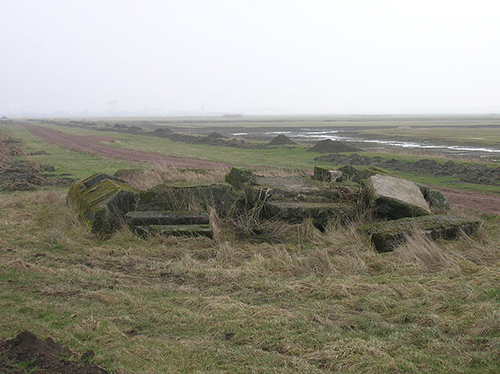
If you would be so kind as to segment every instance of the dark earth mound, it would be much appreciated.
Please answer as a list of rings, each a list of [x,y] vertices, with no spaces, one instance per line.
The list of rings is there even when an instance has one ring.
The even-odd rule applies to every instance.
[[[14,339],[0,342],[0,372],[7,374],[23,374],[27,373],[36,374],[104,374],[109,373],[96,365],[90,362],[96,354],[92,351],[87,351],[81,356],[73,353],[55,342],[49,337],[42,341],[35,335],[27,331],[23,331],[17,335]]]
[[[151,134],[151,135],[164,138],[168,137],[169,133],[170,134],[174,132],[170,129],[168,128],[156,128]]]
[[[227,138],[221,134],[216,132],[213,132],[206,136],[208,137],[205,138],[210,139],[218,139]]]
[[[340,155],[332,154],[315,158],[316,161],[321,161],[339,165],[365,165],[374,166],[391,170],[405,171],[419,174],[423,174],[437,176],[446,176],[456,178],[463,182],[469,183],[491,185],[500,185],[500,167],[494,168],[490,168],[482,164],[458,164],[450,160],[443,163],[439,163],[434,160],[426,159],[422,159],[414,162],[398,160],[393,158],[386,160],[379,157],[373,157],[361,156],[357,154],[348,155]]]
[[[206,136],[206,137],[175,133],[168,135],[168,139],[175,141],[179,141],[192,144],[203,144],[215,146],[230,147],[238,148],[243,149],[262,149],[266,147],[259,144],[255,144],[247,142],[241,139],[235,139],[219,138]]]
[[[295,145],[298,143],[296,143],[292,140],[286,136],[282,134],[279,135],[274,138],[274,139],[269,142],[269,145]]]
[[[333,141],[330,139],[326,139],[319,142],[311,148],[306,151],[309,152],[330,153],[349,152],[355,152],[360,150],[347,144],[343,142],[337,141]]]

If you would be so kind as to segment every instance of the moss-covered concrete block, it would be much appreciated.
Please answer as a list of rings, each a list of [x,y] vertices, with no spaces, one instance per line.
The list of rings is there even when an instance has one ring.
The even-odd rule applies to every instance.
[[[134,178],[143,178],[144,174],[148,171],[145,169],[121,169],[117,171],[116,171],[114,175],[114,177],[128,179],[130,180]]]
[[[238,190],[242,190],[247,185],[256,185],[256,177],[254,173],[250,170],[246,168],[242,167],[233,167],[227,175],[224,180]]]
[[[342,178],[343,174],[343,172],[339,170],[333,170],[326,168],[322,167],[314,166],[313,177],[313,179],[324,182],[334,182]]]
[[[342,177],[337,181],[342,182],[347,182],[349,181],[358,183],[365,184],[366,180],[372,176],[379,174],[382,175],[386,174],[386,171],[376,167],[372,166],[358,169],[351,165],[346,165],[338,168],[337,170],[342,173]]]
[[[307,202],[269,201],[264,204],[263,213],[263,218],[270,219],[277,219],[292,223],[300,223],[307,219],[312,219],[315,226],[322,229],[326,226],[329,221],[335,221],[339,220],[343,222],[354,220],[357,216],[359,212],[358,206],[354,204],[321,203]]]
[[[190,225],[209,224],[210,217],[208,212],[190,211],[133,211],[125,214],[125,220],[130,227],[153,225]]]
[[[137,211],[188,211],[192,210],[199,211],[209,211],[212,207],[222,216],[228,215],[233,208],[238,199],[232,186],[226,183],[204,183],[178,182],[176,183],[168,183],[156,186],[148,190],[139,192],[137,207]]]
[[[391,219],[395,219],[427,215],[431,213],[428,203],[424,198],[418,186],[414,182],[389,176],[375,175],[367,179],[363,192],[364,198],[367,204],[375,209],[378,214]]]
[[[86,179],[75,183],[70,187],[67,198],[68,204],[75,209],[79,217],[89,228],[93,233],[102,238],[107,238],[119,227],[125,214],[134,209],[137,197],[137,191],[119,179],[102,173],[97,173]]]
[[[424,198],[428,203],[431,208],[432,208],[434,212],[443,213],[448,212],[451,208],[450,204],[444,195],[439,191],[431,188],[427,186],[421,184],[417,184]]]
[[[433,215],[431,216],[423,216],[376,223],[368,225],[362,227],[361,230],[370,235],[372,242],[378,252],[386,252],[391,251],[400,244],[404,243],[407,236],[416,230],[420,230],[434,240],[441,239],[455,239],[462,232],[468,235],[472,234],[481,226],[481,222],[477,220],[451,216],[441,215]]]
[[[211,225],[160,225],[140,226],[135,229],[137,233],[142,236],[154,235],[167,236],[200,236],[207,237],[213,240],[213,230]]]

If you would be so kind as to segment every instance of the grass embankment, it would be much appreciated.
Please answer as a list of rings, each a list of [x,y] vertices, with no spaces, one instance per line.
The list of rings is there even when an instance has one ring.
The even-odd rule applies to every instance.
[[[156,238],[141,240],[124,229],[106,242],[99,242],[87,232],[65,205],[65,193],[60,191],[2,194],[0,201],[0,299],[0,339],[11,338],[25,328],[44,338],[49,336],[78,353],[91,349],[97,353],[95,362],[114,373],[236,372],[241,373],[319,373],[328,372],[363,373],[493,373],[500,371],[500,242],[499,217],[484,216],[486,226],[477,236],[448,243],[430,243],[419,236],[393,253],[377,254],[357,229],[360,223],[345,228],[332,226],[323,235],[307,224],[269,228],[273,242],[239,237],[229,222],[217,221],[216,239]],[[163,177],[182,178],[177,172]]]

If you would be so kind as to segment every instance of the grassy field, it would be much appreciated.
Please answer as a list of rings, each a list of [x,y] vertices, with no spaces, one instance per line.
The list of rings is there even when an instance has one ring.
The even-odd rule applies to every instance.
[[[114,373],[462,373],[498,373],[500,369],[500,217],[454,209],[453,214],[482,219],[485,225],[477,234],[450,242],[431,242],[418,234],[392,253],[378,254],[358,229],[369,217],[346,226],[332,225],[322,234],[308,222],[298,225],[274,224],[267,226],[266,240],[240,234],[232,221],[215,217],[215,240],[186,238],[158,238],[140,239],[124,228],[106,242],[99,241],[87,231],[65,204],[66,190],[54,189],[34,192],[0,192],[0,340],[10,339],[23,330],[30,330],[41,338],[49,337],[76,352],[96,351],[95,363]],[[250,151],[213,147],[192,149],[185,144],[150,137],[116,134],[120,147],[154,151],[193,157],[233,159],[239,164],[257,164],[296,168],[312,168],[314,154],[306,153],[304,148]],[[66,150],[34,138],[25,129],[10,127],[7,134],[24,140],[23,148],[29,152],[45,150],[47,155],[35,156],[37,161],[54,165],[59,173],[66,171],[82,178],[97,170],[109,172],[138,165]],[[186,178],[188,174],[175,170],[161,170],[160,177],[171,181]],[[214,171],[199,178],[223,180],[224,172]],[[61,130],[76,134],[94,134],[86,130],[56,127]]]

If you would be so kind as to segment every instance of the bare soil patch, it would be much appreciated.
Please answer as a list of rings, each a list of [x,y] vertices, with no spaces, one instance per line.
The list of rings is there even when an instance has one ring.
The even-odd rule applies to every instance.
[[[475,192],[448,188],[434,187],[433,188],[442,192],[451,204],[460,208],[469,209],[492,214],[500,215],[500,196],[483,194]]]
[[[111,157],[124,160],[149,163],[181,168],[210,169],[226,167],[230,165],[221,163],[189,158],[182,158],[178,157],[145,152],[114,148],[101,144],[102,141],[113,141],[113,139],[105,136],[75,136],[66,134],[60,131],[23,123],[22,125],[35,135],[63,147],[105,157]]]
[[[0,343],[0,372],[8,374],[41,373],[52,374],[106,374],[107,372],[96,365],[90,362],[95,355],[93,351],[88,351],[80,356],[63,347],[49,337],[42,341],[35,335],[27,331],[23,331],[14,338]]]

